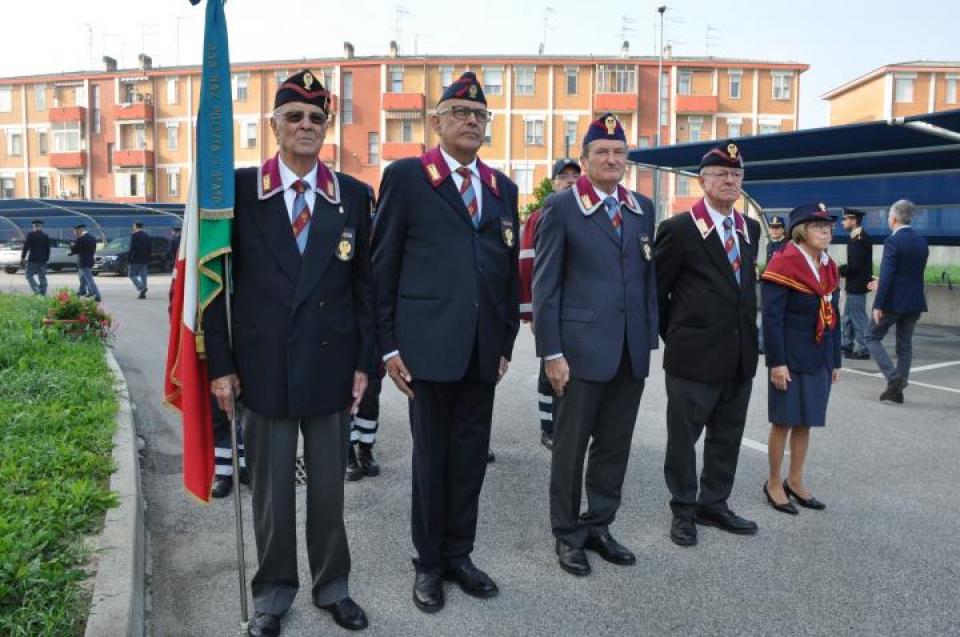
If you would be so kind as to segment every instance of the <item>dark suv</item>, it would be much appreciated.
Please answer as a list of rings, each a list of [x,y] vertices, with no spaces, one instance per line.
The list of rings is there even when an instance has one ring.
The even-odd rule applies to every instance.
[[[130,236],[114,237],[97,250],[94,262],[93,271],[94,275],[105,272],[126,276],[128,272],[128,265],[127,261],[130,241]],[[173,264],[168,258],[170,243],[168,238],[150,236],[150,253],[148,267],[149,271],[162,272],[171,272]]]

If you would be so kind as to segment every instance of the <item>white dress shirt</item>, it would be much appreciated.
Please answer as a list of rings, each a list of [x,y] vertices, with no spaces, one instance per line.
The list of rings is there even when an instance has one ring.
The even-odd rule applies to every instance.
[[[306,203],[312,214],[315,208],[316,194],[316,165],[302,178],[298,177],[290,168],[285,165],[282,159],[278,157],[279,171],[284,190],[284,199],[291,225],[293,224],[294,218],[293,206],[297,193],[292,187],[293,183],[298,180],[302,180],[309,185],[304,194]]]
[[[717,236],[721,244],[725,250],[724,241],[724,234],[725,230],[723,226],[724,221],[728,216],[732,218],[733,213],[732,209],[728,215],[724,215],[712,207],[704,197],[704,203],[712,219],[717,231]],[[732,233],[737,249],[737,253],[740,254],[739,237],[734,223],[732,229]]]
[[[476,198],[477,208],[477,224],[482,218],[482,183],[478,171],[476,157],[470,163],[465,166],[470,170],[472,175],[471,179]],[[464,165],[445,152],[441,146],[440,151],[449,168],[454,184],[459,192],[463,183],[463,177],[456,171]]]

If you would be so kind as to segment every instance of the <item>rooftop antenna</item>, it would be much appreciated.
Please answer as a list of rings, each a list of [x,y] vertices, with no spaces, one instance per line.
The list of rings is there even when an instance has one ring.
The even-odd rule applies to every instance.
[[[635,31],[636,19],[628,15],[621,15],[620,41],[622,42],[630,39],[630,37]]]
[[[395,25],[396,39],[398,46],[398,51],[403,50],[403,20],[411,16],[412,14],[405,5],[397,4],[395,7]]]
[[[544,5],[543,30],[543,37],[540,45],[539,54],[543,55],[545,50],[547,39],[547,31],[552,30],[550,22],[551,15],[552,17],[558,13],[554,8]]]
[[[710,58],[712,47],[720,40],[719,36],[714,34],[719,34],[721,30],[709,25],[706,27],[705,42],[706,56]]]
[[[94,63],[93,50],[93,27],[91,23],[84,22],[83,25],[88,31],[88,41],[89,69],[93,70]]]
[[[188,19],[186,17],[177,15],[175,19],[176,27],[176,64],[178,67],[181,63],[180,54],[180,32],[181,22]]]

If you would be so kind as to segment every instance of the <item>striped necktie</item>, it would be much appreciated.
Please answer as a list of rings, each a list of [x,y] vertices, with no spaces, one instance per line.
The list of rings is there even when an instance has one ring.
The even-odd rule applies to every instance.
[[[457,172],[462,178],[462,183],[460,187],[460,194],[475,228],[479,226],[479,211],[475,192],[472,182],[472,173],[469,168],[462,166],[457,168]]]
[[[296,180],[291,186],[296,193],[293,205],[293,219],[292,226],[293,232],[300,254],[304,254],[308,236],[308,231],[311,218],[311,212],[305,198],[305,191],[311,186],[303,180]]]
[[[733,227],[733,220],[731,216],[727,216],[723,221],[724,235],[724,246],[727,256],[735,275],[736,281],[740,284],[741,280],[740,271],[741,261],[737,244],[734,236]]]
[[[619,236],[621,236],[622,230],[621,231],[622,218],[618,199],[612,196],[609,196],[604,199],[604,205],[613,226]]]

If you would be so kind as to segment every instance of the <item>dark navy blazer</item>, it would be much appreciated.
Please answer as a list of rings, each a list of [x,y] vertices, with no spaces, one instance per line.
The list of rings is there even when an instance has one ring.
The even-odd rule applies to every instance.
[[[917,234],[909,227],[903,227],[885,239],[878,286],[873,305],[874,309],[900,314],[926,312],[927,308],[924,293],[924,271],[929,254],[929,249],[926,240]]]
[[[29,252],[28,262],[32,263],[48,263],[50,256],[50,240],[47,234],[39,230],[28,232],[21,254],[21,260],[26,259]]]
[[[148,234],[142,230],[131,233],[128,255],[128,264],[146,264],[149,262],[150,250],[150,239]]]
[[[838,303],[839,291],[834,292],[832,302],[834,314],[837,318],[834,329],[826,329],[820,344],[816,340],[816,327],[820,304],[819,297],[799,292],[784,286],[767,281],[762,281],[762,320],[766,361],[768,367],[787,365],[788,369],[803,373],[813,373],[823,368],[830,370],[841,367],[841,342],[839,330],[840,318]]]
[[[79,236],[72,246],[70,252],[71,255],[77,255],[78,261],[78,267],[83,268],[92,268],[94,264],[94,260],[97,244],[96,239],[88,233]]]

